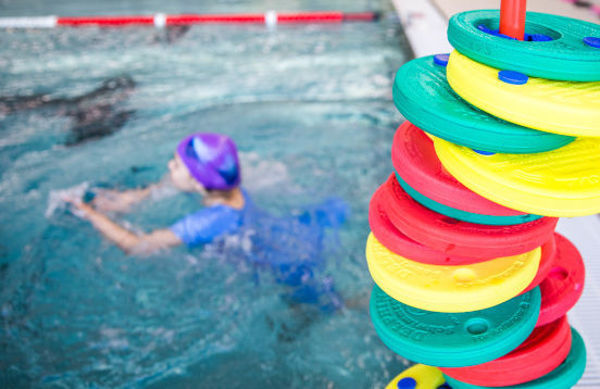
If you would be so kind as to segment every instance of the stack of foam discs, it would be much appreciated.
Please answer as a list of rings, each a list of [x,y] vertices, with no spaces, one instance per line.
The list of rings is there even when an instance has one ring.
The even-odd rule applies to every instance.
[[[582,294],[585,269],[579,252],[568,239],[554,232],[558,218],[600,213],[600,25],[550,15],[528,12],[525,40],[515,40],[498,33],[499,11],[489,10],[460,13],[450,20],[449,39],[455,48],[454,53],[414,59],[399,69],[394,84],[394,102],[407,121],[397,129],[391,150],[394,171],[372,196],[369,212],[370,233],[365,250],[369,269],[375,283],[370,306],[372,322],[382,341],[392,350],[413,362],[441,368],[417,367],[419,377],[430,376],[423,385],[405,372],[391,382],[392,387],[425,389],[442,387],[463,388],[570,388],[577,382],[585,370],[586,354],[582,338],[568,323],[566,315]]]

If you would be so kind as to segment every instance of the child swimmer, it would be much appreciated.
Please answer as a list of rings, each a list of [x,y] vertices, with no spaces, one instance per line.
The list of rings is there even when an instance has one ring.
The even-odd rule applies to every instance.
[[[173,157],[168,163],[170,181],[174,187],[181,191],[200,194],[206,207],[183,218],[169,228],[156,230],[145,234],[136,234],[114,222],[100,211],[122,211],[150,196],[159,184],[142,189],[122,192],[108,191],[101,192],[91,204],[75,199],[66,199],[107,238],[127,253],[136,254],[148,254],[184,243],[189,246],[209,243],[220,236],[234,232],[241,226],[245,208],[249,205],[248,194],[240,187],[241,177],[237,150],[233,141],[225,135],[209,133],[197,133],[187,137],[180,142]]]
[[[111,211],[126,211],[133,205],[152,195],[163,183],[152,185],[146,188],[122,192],[112,191],[101,191],[90,204],[77,199],[64,199],[76,207],[76,212],[86,219],[109,240],[129,254],[148,254],[182,244],[192,247],[210,243],[220,238],[237,233],[247,232],[253,242],[253,248],[247,253],[248,260],[258,265],[271,268],[278,282],[293,287],[286,297],[293,302],[318,304],[323,310],[332,310],[341,306],[341,299],[333,289],[331,278],[317,276],[316,269],[323,266],[324,229],[337,227],[344,222],[348,212],[347,205],[338,199],[329,199],[322,204],[307,210],[297,217],[274,217],[258,210],[252,203],[247,193],[241,186],[241,173],[237,149],[233,140],[224,135],[212,133],[195,133],[184,138],[179,144],[173,157],[168,163],[170,183],[178,190],[201,195],[204,208],[185,216],[170,227],[142,234],[135,233],[112,221],[104,212]]]

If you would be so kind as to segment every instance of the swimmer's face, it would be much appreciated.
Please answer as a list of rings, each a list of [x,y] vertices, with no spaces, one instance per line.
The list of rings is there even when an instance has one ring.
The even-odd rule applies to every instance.
[[[182,191],[191,192],[198,192],[204,195],[205,191],[203,186],[194,179],[189,172],[189,171],[177,153],[175,153],[173,158],[168,162],[168,166],[170,174],[171,179],[175,187]]]

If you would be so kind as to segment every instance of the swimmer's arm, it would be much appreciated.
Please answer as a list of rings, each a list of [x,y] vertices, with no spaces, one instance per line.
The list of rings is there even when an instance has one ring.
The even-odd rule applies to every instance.
[[[174,246],[179,245],[183,242],[173,232],[167,229],[156,230],[150,233],[138,235],[112,221],[105,215],[97,211],[89,205],[82,203],[74,204],[79,210],[83,211],[86,217],[98,231],[100,231],[106,238],[114,243],[127,254],[140,255],[147,255]]]
[[[157,183],[152,184],[144,188],[138,189],[133,189],[124,191],[110,190],[98,190],[97,195],[92,202],[95,208],[105,212],[128,212],[131,207],[139,203],[152,195],[158,195],[155,197],[164,197],[165,193],[172,187],[170,178],[167,176]]]

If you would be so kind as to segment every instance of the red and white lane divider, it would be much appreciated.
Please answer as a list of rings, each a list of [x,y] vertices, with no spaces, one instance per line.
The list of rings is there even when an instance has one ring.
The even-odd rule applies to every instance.
[[[306,23],[340,23],[348,21],[365,22],[377,20],[379,15],[375,12],[346,13],[338,11],[303,12],[287,13],[278,13],[273,10],[265,13],[247,14],[192,14],[168,15],[159,13],[154,15],[112,16],[66,17],[55,16],[33,17],[0,17],[0,28],[52,28],[62,26],[89,26],[114,27],[132,25],[153,25],[160,28],[167,26],[215,23],[225,23],[236,24],[245,23],[264,24],[271,26],[279,24]]]

